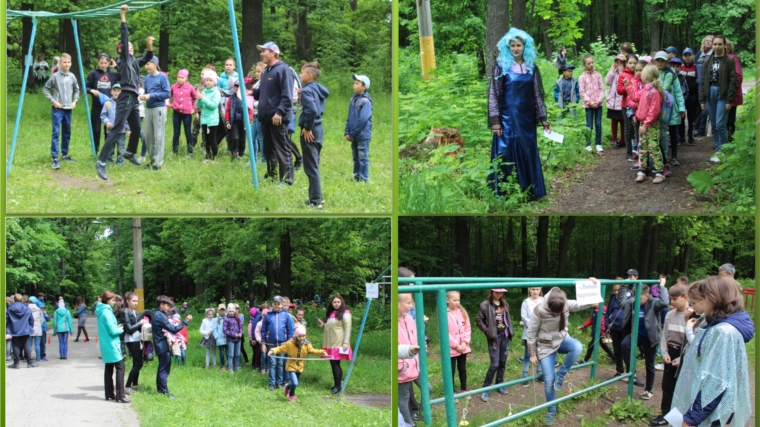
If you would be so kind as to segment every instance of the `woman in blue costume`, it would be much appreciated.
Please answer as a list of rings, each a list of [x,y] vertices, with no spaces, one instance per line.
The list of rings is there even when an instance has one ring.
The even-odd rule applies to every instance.
[[[497,44],[499,52],[489,85],[489,124],[494,134],[493,138],[491,160],[500,159],[499,168],[488,176],[489,185],[498,197],[502,192],[498,185],[508,178],[516,167],[518,182],[523,191],[528,190],[532,199],[539,199],[546,196],[546,192],[537,144],[537,124],[542,125],[544,129],[551,132],[543,99],[544,95],[540,72],[535,64],[536,54],[533,38],[523,31],[513,28]]]

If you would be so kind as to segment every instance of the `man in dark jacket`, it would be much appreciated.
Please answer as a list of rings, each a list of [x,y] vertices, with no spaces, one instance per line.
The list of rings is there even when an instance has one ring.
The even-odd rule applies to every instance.
[[[254,90],[254,98],[258,100],[258,112],[264,140],[264,155],[267,161],[267,178],[275,179],[275,174],[279,165],[280,186],[293,184],[293,169],[288,132],[288,123],[292,118],[293,76],[289,66],[279,59],[280,51],[277,45],[271,41],[263,45],[257,45],[262,61],[267,65],[261,77],[259,88]]]
[[[10,335],[13,348],[13,364],[6,367],[18,370],[20,355],[23,347],[26,356],[28,369],[39,366],[31,358],[32,351],[30,343],[28,339],[33,332],[34,321],[32,317],[31,312],[27,305],[22,302],[22,295],[18,293],[14,295],[14,303],[7,308],[6,317],[6,335]]]
[[[119,72],[122,92],[117,101],[115,121],[107,137],[96,164],[96,170],[99,177],[104,180],[109,179],[106,170],[106,161],[111,156],[114,146],[118,143],[119,137],[124,131],[125,124],[129,123],[131,133],[126,151],[123,157],[136,165],[141,165],[140,161],[136,154],[141,132],[141,126],[139,109],[138,92],[141,68],[153,58],[153,45],[154,37],[150,36],[146,38],[147,50],[143,56],[137,59],[133,55],[134,49],[129,40],[129,32],[126,20],[126,14],[129,9],[129,5],[122,5],[121,12],[121,41],[117,46],[120,56],[116,66]]]
[[[173,305],[173,301],[166,296],[162,295],[157,298],[157,304],[158,308],[155,312],[151,320],[151,324],[153,336],[154,350],[159,363],[156,380],[156,388],[158,392],[166,395],[172,399],[176,397],[169,393],[167,383],[171,365],[171,353],[166,339],[163,334],[163,330],[176,334],[180,332],[183,328],[187,327],[189,322],[193,320],[190,314],[181,324],[176,326],[169,322],[166,314]]]

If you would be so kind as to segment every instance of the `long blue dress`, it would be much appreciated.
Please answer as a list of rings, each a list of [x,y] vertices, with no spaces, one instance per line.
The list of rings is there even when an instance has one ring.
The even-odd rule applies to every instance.
[[[506,179],[512,174],[513,168],[517,169],[518,183],[523,190],[530,189],[533,197],[537,199],[546,196],[546,191],[537,144],[536,101],[536,96],[534,88],[534,75],[529,73],[519,74],[510,69],[501,79],[502,83],[501,97],[498,101],[501,119],[502,135],[493,134],[491,160],[501,157],[501,164],[498,170],[488,176],[489,185],[497,196],[502,195],[498,184]]]

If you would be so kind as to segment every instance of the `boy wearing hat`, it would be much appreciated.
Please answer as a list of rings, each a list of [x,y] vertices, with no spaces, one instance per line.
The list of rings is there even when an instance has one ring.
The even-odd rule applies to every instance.
[[[146,63],[145,67],[148,73],[145,79],[144,89],[145,93],[138,98],[146,103],[145,115],[144,140],[147,145],[150,161],[146,168],[149,167],[153,170],[160,170],[163,166],[165,132],[166,112],[166,100],[171,97],[171,86],[168,77],[161,72],[159,65],[158,58],[154,56]]]
[[[558,103],[560,109],[562,110],[561,117],[565,116],[567,111],[565,108],[571,103],[578,103],[580,100],[578,82],[578,80],[572,76],[575,66],[568,64],[560,69],[562,76],[555,82],[554,93],[554,98]],[[571,109],[574,122],[577,118],[577,113],[575,109]]]
[[[133,55],[134,49],[129,40],[129,32],[126,20],[126,14],[129,9],[129,5],[122,5],[120,14],[121,20],[121,41],[117,46],[119,53],[119,59],[116,65],[120,75],[121,87],[124,93],[118,101],[116,107],[116,112],[111,134],[108,135],[96,165],[96,170],[99,177],[104,180],[109,179],[106,170],[106,161],[111,155],[115,146],[118,142],[127,122],[134,131],[130,137],[128,145],[123,157],[137,165],[142,164],[136,154],[141,130],[138,96],[138,90],[140,75],[140,68],[146,64],[153,56],[153,45],[154,37],[150,36],[146,38],[147,50],[143,56],[137,59]]]
[[[354,83],[353,88],[354,94],[350,102],[348,116],[344,133],[346,140],[351,142],[353,161],[354,166],[353,171],[353,177],[356,182],[364,182],[369,181],[369,144],[371,139],[372,127],[372,100],[367,91],[370,85],[370,80],[367,76],[361,75],[353,74]]]
[[[262,341],[266,346],[268,351],[274,349],[293,337],[294,331],[294,325],[293,318],[282,308],[283,298],[279,295],[274,297],[273,302],[273,309],[266,315],[262,321],[261,333]],[[268,361],[269,373],[269,390],[272,391],[277,387],[285,385],[286,380],[284,374],[284,370],[285,360],[280,358],[276,359],[270,357]]]
[[[685,99],[685,104],[688,122],[688,134],[687,136],[686,127],[683,120],[679,126],[679,141],[686,141],[688,136],[688,143],[691,147],[695,145],[694,134],[695,124],[698,119],[700,111],[698,87],[697,74],[697,68],[694,59],[694,52],[690,47],[683,50],[683,61],[678,74],[684,78],[688,87],[688,95]]]
[[[672,60],[672,59],[677,57],[678,53],[678,50],[673,46],[671,46],[667,48],[666,47],[665,51],[668,57],[668,60]]]

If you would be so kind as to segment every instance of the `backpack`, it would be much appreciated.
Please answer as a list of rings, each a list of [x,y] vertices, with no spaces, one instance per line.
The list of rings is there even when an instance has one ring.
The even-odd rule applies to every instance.
[[[659,121],[664,124],[668,126],[672,116],[672,110],[674,103],[672,95],[667,91],[663,89],[663,98],[661,106],[661,112],[659,117]],[[651,88],[648,94],[648,98],[651,100],[652,91],[656,89]]]
[[[688,98],[689,94],[689,87],[687,82],[685,76],[678,74],[678,78],[684,99]]]

